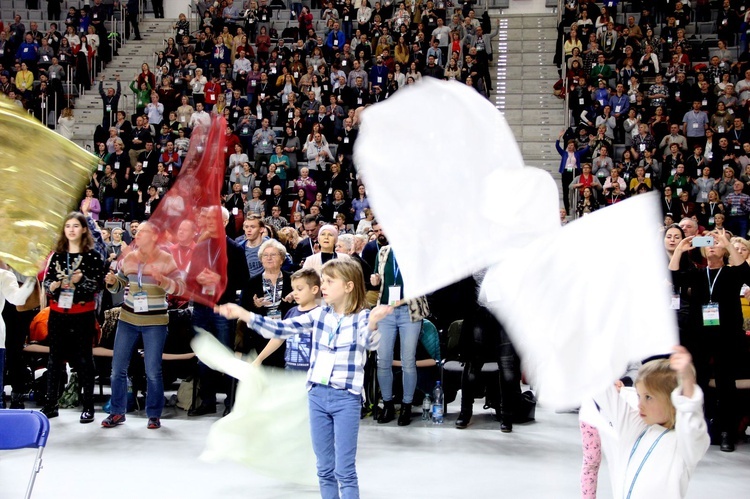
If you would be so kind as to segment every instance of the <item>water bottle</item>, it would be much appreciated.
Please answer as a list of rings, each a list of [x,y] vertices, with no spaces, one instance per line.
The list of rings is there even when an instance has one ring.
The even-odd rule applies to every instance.
[[[422,406],[422,420],[425,421],[429,421],[431,418],[431,400],[429,396],[430,395],[425,395]]]
[[[433,389],[432,406],[432,424],[443,424],[444,415],[443,413],[444,395],[442,387],[440,381],[438,381],[434,390]]]

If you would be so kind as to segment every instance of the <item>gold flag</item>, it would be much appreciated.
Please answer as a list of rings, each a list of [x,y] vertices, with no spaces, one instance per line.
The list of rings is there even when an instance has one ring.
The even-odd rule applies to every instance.
[[[76,204],[83,192],[97,163],[97,158],[79,146],[47,128],[8,99],[0,98],[0,258],[24,275],[31,276],[35,275],[56,241],[67,213],[77,208]]]

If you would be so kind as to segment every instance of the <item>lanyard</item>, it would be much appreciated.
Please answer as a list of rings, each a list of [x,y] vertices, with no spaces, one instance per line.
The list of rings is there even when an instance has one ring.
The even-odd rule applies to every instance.
[[[208,245],[208,259],[209,267],[213,270],[219,257],[220,252],[220,248],[218,249],[217,250],[213,259],[211,257],[211,246],[210,242],[211,240],[209,238]]]
[[[336,328],[329,332],[328,345],[329,347],[333,347],[333,339],[335,335],[339,332],[344,316],[342,316],[338,321]]]
[[[626,499],[630,499],[635,484],[640,472],[654,449],[664,435],[670,431],[670,429],[665,429],[653,443],[647,452],[639,466],[634,476],[627,494]],[[631,451],[628,462],[628,467],[633,456],[641,440],[647,431],[646,428],[641,434],[636,441]]]
[[[137,279],[138,285],[141,290],[143,289],[142,281],[143,271],[145,264],[143,263],[139,263],[138,266],[138,270]]]
[[[716,203],[709,203],[710,209],[710,214],[713,216]]]
[[[723,268],[724,267],[720,268],[715,277],[712,283],[710,277],[710,276],[708,267],[706,268],[709,287],[709,302],[712,302],[712,295],[715,284]]]
[[[395,284],[400,273],[400,270],[398,264],[392,251],[391,250],[391,254],[393,258],[394,276],[394,284]]]
[[[69,259],[70,253],[68,252],[66,252],[66,267],[67,277],[69,281],[70,281],[72,277],[72,273],[70,270],[70,257]]]

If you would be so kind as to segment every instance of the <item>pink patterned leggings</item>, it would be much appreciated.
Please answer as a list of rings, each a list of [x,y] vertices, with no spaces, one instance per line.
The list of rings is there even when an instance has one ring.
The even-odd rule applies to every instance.
[[[601,460],[601,442],[598,430],[593,426],[581,421],[580,426],[582,441],[583,458],[581,476],[581,490],[583,499],[596,499],[598,476]]]

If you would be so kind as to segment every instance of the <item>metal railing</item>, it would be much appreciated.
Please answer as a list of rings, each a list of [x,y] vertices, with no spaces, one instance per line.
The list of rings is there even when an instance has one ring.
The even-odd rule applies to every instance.
[[[558,42],[560,45],[561,62],[560,66],[562,83],[562,90],[564,94],[563,123],[564,129],[566,130],[570,127],[569,92],[569,85],[567,73],[567,64],[564,47],[565,41],[565,30],[561,25],[565,8],[564,4],[564,0],[558,0],[557,13],[557,27],[559,39]]]

